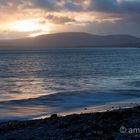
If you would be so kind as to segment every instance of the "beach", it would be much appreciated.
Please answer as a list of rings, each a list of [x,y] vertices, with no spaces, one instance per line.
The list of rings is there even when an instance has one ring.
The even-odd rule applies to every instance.
[[[140,137],[140,105],[135,107],[119,109],[115,109],[110,111],[91,113],[89,113],[73,114],[65,116],[59,116],[56,114],[51,115],[51,117],[42,119],[23,121],[12,121],[0,123],[0,140],[33,140],[68,140],[72,139],[77,140],[89,140],[124,140],[139,139]]]
[[[140,140],[140,27],[140,0],[48,0],[0,0],[0,79],[0,140]]]

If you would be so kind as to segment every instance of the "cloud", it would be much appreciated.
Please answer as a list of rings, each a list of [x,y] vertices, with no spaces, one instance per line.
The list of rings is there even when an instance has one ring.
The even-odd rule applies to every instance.
[[[52,11],[61,11],[65,10],[74,11],[90,11],[107,12],[120,12],[118,13],[125,12],[140,12],[140,1],[138,0],[31,0],[32,5],[33,5],[35,9],[36,7],[46,9]],[[22,3],[22,0],[20,0],[20,3]],[[5,1],[4,3],[6,3]]]
[[[120,6],[117,7],[119,7],[118,10],[129,13],[140,13],[140,1],[138,0],[121,0],[120,2]]]
[[[94,34],[94,30],[98,35],[98,31],[100,33],[111,33],[116,31],[117,32],[127,32],[127,29],[128,28],[135,30],[133,31],[129,29],[128,30],[131,33],[129,34],[134,33],[140,34],[138,28],[139,28],[140,20],[140,0],[11,0],[0,0],[0,25],[3,29],[4,25],[7,28],[6,23],[9,23],[22,20],[41,19],[38,21],[39,26],[48,26],[49,23],[53,26],[52,31],[54,32],[59,30],[59,27],[62,31],[64,29],[67,31],[83,31],[91,32],[91,30]],[[6,37],[6,35],[8,34],[4,33]],[[16,34],[14,32],[13,36]],[[11,36],[13,35],[8,35]]]
[[[118,3],[117,0],[91,0],[90,3],[89,10],[97,11],[102,12],[112,12],[117,10]]]
[[[55,11],[59,10],[60,7],[59,4],[61,1],[59,0],[31,0],[32,4],[33,7],[34,5],[34,8],[38,7],[36,8],[41,8],[45,9],[49,11]]]
[[[67,16],[63,17],[65,16],[61,17],[63,16],[57,16],[50,14],[46,17],[46,19],[55,24],[63,24],[72,22],[76,22],[75,21],[73,18],[65,17]]]
[[[90,11],[107,12],[135,12],[140,13],[140,1],[138,0],[11,0],[0,0],[0,7],[7,7],[7,9],[9,8],[16,7],[21,8],[25,8],[25,9],[30,7],[35,8],[39,8],[43,10],[54,11],[61,11],[65,10],[74,11]]]
[[[90,23],[82,30],[84,31],[92,33],[101,35],[116,34],[128,34],[136,36],[139,36],[140,38],[140,33],[139,35],[140,31],[139,25],[138,23],[134,23],[133,21],[133,23],[125,22],[119,22],[115,24],[107,21],[105,21],[99,24],[97,23],[92,24],[94,23]]]
[[[91,1],[89,0],[31,0],[32,4],[33,7],[34,5],[34,8],[41,8],[48,11],[61,11],[65,10],[74,11],[83,11],[85,6],[85,4],[87,1]]]
[[[65,1],[64,4],[64,9],[72,11],[83,11],[83,7],[81,1]]]
[[[138,0],[90,0],[90,10],[102,12],[120,13],[140,13],[140,1]]]

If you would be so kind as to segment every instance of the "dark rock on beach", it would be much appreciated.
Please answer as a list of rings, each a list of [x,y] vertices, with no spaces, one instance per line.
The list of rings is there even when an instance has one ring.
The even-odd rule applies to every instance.
[[[0,140],[127,140],[140,139],[140,106],[135,107],[126,109],[121,109],[110,111],[93,113],[79,114],[74,114],[66,116],[58,116],[57,114],[53,114],[50,118],[40,119],[41,120],[19,121],[12,121],[0,123]]]

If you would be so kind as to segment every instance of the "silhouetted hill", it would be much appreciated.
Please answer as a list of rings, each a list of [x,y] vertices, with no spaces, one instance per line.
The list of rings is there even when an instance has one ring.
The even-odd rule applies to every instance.
[[[102,36],[85,33],[79,32],[67,32],[63,33],[59,33],[42,35],[35,37],[26,38],[13,40],[8,40],[0,41],[0,47],[47,47],[45,48],[50,47],[140,47],[140,38],[135,37],[128,35],[110,35]]]

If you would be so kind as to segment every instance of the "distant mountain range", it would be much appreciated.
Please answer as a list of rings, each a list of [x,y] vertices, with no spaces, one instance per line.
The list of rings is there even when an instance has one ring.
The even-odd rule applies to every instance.
[[[109,35],[103,36],[95,35],[87,33],[77,32],[65,32],[63,33],[47,34],[34,37],[20,39],[10,40],[1,40],[0,43],[0,47],[4,48],[18,47],[18,48],[23,47],[40,47],[47,48],[64,47],[68,48],[66,47],[140,47],[140,38],[128,35]]]

